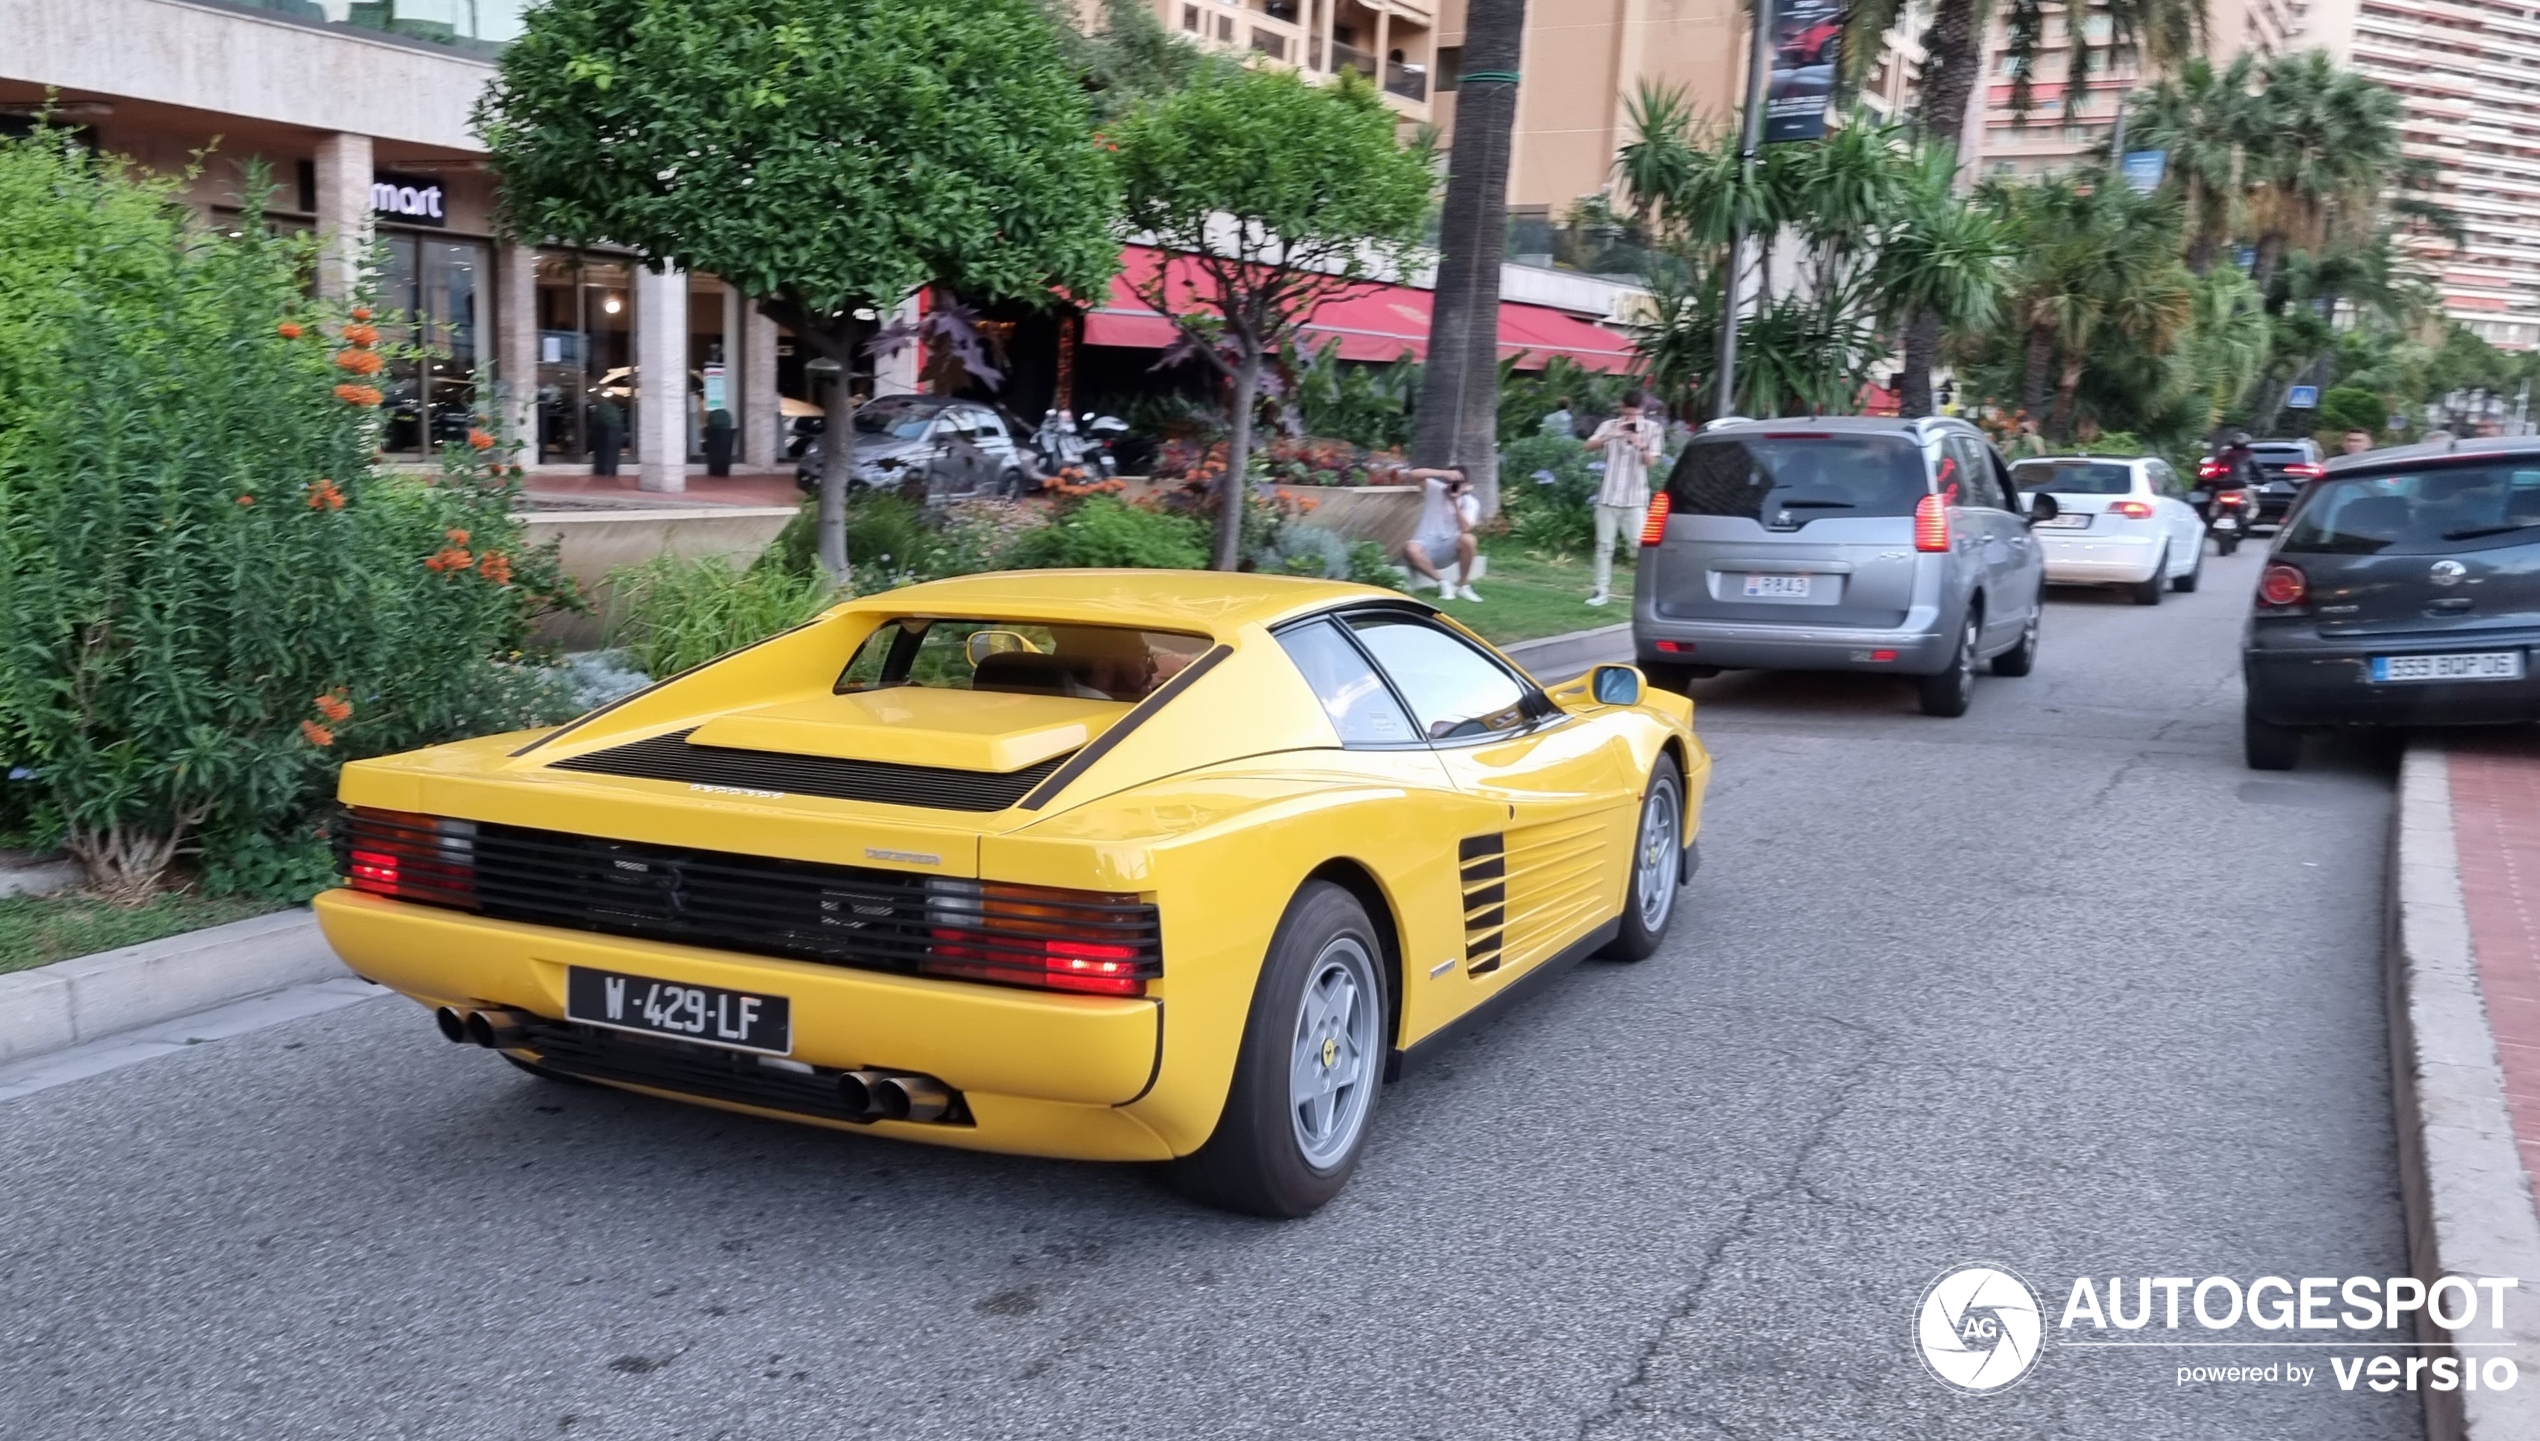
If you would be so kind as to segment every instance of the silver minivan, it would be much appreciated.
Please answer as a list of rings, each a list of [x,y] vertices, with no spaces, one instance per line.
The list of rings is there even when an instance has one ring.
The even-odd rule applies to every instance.
[[[2058,509],[2051,495],[2023,496],[2011,485],[2008,469],[1979,430],[1956,419],[1822,418],[1716,422],[1689,442],[1651,503],[1638,563],[1633,629],[1638,662],[1654,678],[1671,686],[1731,669],[1885,671],[1914,678],[1924,713],[1957,717],[1970,705],[1976,668],[1989,659],[1996,675],[2026,675],[2035,662],[2044,576],[2043,551],[2030,529]]]

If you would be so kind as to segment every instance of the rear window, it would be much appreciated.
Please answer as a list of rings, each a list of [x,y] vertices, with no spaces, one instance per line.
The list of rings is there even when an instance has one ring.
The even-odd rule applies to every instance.
[[[2012,466],[2012,473],[2016,487],[2023,492],[2047,491],[2059,494],[2086,495],[2129,495],[2134,487],[2132,470],[2129,466],[2104,462],[2076,461],[2026,461]]]
[[[2367,554],[2433,554],[2506,545],[2540,539],[2540,460],[2486,466],[2450,466],[2424,471],[2315,481],[2289,522],[2279,548],[2288,552]]]
[[[1051,625],[995,619],[909,617],[882,625],[861,644],[834,688],[839,694],[907,686],[1067,696],[1124,702],[1139,702],[1209,649],[1206,637],[1111,626]]]
[[[2254,457],[2263,463],[2278,464],[2307,462],[2314,459],[2313,447],[2307,443],[2273,444],[2258,443],[2251,446]]]
[[[1697,439],[1685,448],[1667,482],[1671,508],[1677,514],[1730,516],[1755,519],[1774,529],[1791,529],[1828,517],[1909,516],[1927,491],[1922,453],[1917,443],[1900,435],[1815,434],[1722,435]]]

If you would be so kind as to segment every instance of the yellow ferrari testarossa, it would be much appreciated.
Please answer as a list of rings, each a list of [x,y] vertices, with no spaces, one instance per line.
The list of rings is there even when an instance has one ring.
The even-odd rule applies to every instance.
[[[945,1144],[1058,1157],[1168,1162],[1201,1200],[1267,1215],[1304,1215],[1339,1190],[1360,1154],[1383,1080],[1580,956],[1643,957],[1657,948],[1688,876],[1710,760],[1691,728],[1692,704],[1615,665],[1551,690],[1432,608],[1387,591],[1322,581],[1164,571],[1049,571],[972,576],[872,595],[552,730],[483,738],[347,766],[339,847],[346,884],[316,901],[325,936],[354,970],[432,1007],[442,1031],[537,1071],[758,1114]]]

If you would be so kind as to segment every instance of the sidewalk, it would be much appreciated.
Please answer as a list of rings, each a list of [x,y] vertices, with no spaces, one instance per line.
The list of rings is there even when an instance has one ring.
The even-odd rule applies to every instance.
[[[689,466],[683,492],[650,492],[641,490],[634,465],[629,464],[616,476],[590,475],[587,466],[541,466],[532,468],[521,486],[531,509],[542,499],[638,505],[688,505],[795,506],[801,499],[790,464],[778,469],[754,470],[737,466],[729,477],[710,477],[702,465]]]
[[[2481,1322],[2454,1332],[2419,1315],[2420,1340],[2458,1345],[2460,1358],[2514,1362],[2524,1386],[2423,1392],[2431,1441],[2540,1441],[2540,1406],[2527,1391],[2540,1365],[2540,1061],[2540,730],[2420,733],[2411,743],[2400,780],[2390,881],[2389,1005],[2402,1189],[2413,1274],[2430,1285],[2442,1277],[2513,1277],[2520,1284],[2503,1299],[2503,1331]]]

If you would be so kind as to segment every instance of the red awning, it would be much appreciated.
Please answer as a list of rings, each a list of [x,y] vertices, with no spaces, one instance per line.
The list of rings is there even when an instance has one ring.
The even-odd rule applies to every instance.
[[[1409,286],[1371,284],[1320,305],[1302,328],[1310,344],[1338,340],[1340,359],[1389,363],[1407,354],[1424,360],[1432,312],[1432,292]],[[1564,355],[1588,369],[1609,372],[1627,370],[1633,357],[1628,338],[1567,312],[1545,306],[1501,302],[1499,355],[1519,357],[1519,369],[1539,369],[1554,355]],[[1087,313],[1084,343],[1143,349],[1167,349],[1177,336],[1173,323],[1139,299],[1134,285],[1152,278],[1164,253],[1147,247],[1129,247],[1123,252],[1124,272],[1112,280],[1106,303]],[[1176,256],[1168,273],[1169,301],[1198,303],[1191,290],[1196,270],[1187,259]]]

